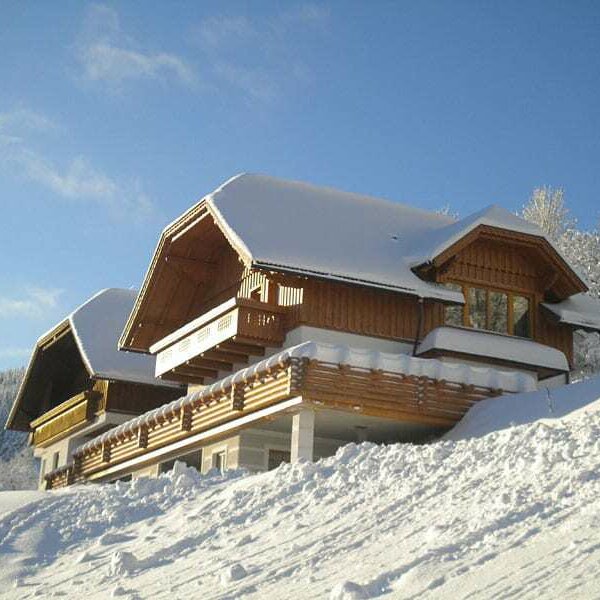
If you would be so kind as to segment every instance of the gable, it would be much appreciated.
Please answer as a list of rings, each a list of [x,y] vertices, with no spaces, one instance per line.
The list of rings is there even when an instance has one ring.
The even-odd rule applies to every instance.
[[[480,225],[433,259],[431,267],[434,271],[437,281],[458,281],[475,283],[538,295],[543,299],[560,300],[587,290],[587,286],[546,239],[542,237]]]
[[[127,322],[119,343],[121,347],[140,352],[147,352],[152,344],[201,314],[209,304],[216,305],[234,295],[235,282],[241,279],[247,267],[248,258],[242,254],[244,250],[238,246],[234,248],[206,202],[202,201],[191,209],[163,232],[149,268],[142,288]]]
[[[90,378],[69,323],[62,323],[38,342],[20,387],[7,422],[7,428],[28,431],[30,422],[48,410],[87,388]]]

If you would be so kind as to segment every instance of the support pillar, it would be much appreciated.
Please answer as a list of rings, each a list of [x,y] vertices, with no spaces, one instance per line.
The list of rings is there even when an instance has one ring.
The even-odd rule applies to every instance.
[[[301,459],[312,461],[313,459],[314,433],[315,413],[312,409],[304,409],[293,415],[292,424],[291,447],[291,462],[294,463]]]

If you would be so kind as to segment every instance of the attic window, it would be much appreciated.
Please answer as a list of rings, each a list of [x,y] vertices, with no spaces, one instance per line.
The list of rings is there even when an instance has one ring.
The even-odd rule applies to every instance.
[[[531,337],[531,301],[527,297],[499,290],[468,286],[455,283],[446,283],[445,286],[455,291],[462,291],[465,297],[466,303],[464,307],[454,305],[445,307],[445,324],[451,326],[463,326],[523,337]]]

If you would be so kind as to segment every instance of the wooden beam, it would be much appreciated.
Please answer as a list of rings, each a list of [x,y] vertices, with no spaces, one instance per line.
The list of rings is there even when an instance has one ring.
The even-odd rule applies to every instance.
[[[233,363],[214,359],[202,358],[198,357],[190,360],[184,364],[195,367],[205,368],[218,370],[229,371],[233,370]]]
[[[200,355],[201,358],[207,357],[206,358],[218,361],[226,361],[230,363],[247,363],[250,357],[246,354],[229,352],[230,351],[221,350],[218,345],[215,349],[208,350]]]
[[[218,372],[215,370],[191,366],[181,366],[172,368],[172,372],[178,375],[180,374],[186,376],[197,376],[202,378],[207,377],[211,378],[215,378],[218,376]]]
[[[159,379],[167,381],[171,381],[179,383],[189,384],[193,385],[198,384],[200,385],[204,383],[204,379],[202,377],[181,375],[170,372],[168,372],[159,376]]]
[[[232,341],[225,342],[216,346],[217,349],[223,349],[229,352],[258,356],[264,356],[265,352],[265,348],[261,346],[235,342],[235,336]]]

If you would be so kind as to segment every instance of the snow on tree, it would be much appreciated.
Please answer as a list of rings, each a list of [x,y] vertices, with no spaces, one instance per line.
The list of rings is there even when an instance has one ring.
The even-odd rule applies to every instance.
[[[38,466],[37,461],[33,456],[31,448],[27,444],[27,433],[12,431],[6,431],[4,427],[13,402],[24,374],[24,369],[12,369],[0,373],[0,490],[7,489],[27,489],[36,487]]]
[[[553,240],[558,240],[566,230],[571,228],[576,225],[575,221],[569,218],[569,212],[564,203],[564,192],[562,188],[553,189],[551,186],[544,186],[539,188],[535,188],[528,202],[523,208],[521,216],[525,219],[536,224]]]
[[[575,220],[569,217],[569,211],[564,202],[564,193],[561,188],[555,189],[549,186],[534,189],[530,199],[523,209],[521,215],[525,219],[538,225],[550,238],[573,267],[586,279],[589,286],[589,294],[600,299],[600,232],[596,229],[589,231],[583,231],[577,228]],[[576,331],[574,338],[574,366],[579,375],[589,375],[600,372],[600,335],[596,333],[587,333],[583,331]]]

